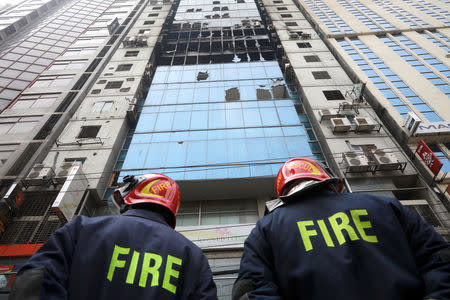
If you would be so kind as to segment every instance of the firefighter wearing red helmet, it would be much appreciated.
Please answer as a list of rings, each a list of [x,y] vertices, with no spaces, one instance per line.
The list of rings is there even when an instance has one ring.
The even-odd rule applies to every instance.
[[[238,278],[234,285],[232,299],[297,299],[327,299],[365,300],[386,299],[450,299],[450,247],[435,230],[415,213],[401,205],[398,200],[374,195],[342,193],[342,181],[334,175],[330,169],[314,160],[300,157],[292,159],[283,164],[276,178],[276,191],[279,198],[268,202],[266,206],[266,216],[259,220],[245,242]]]
[[[121,210],[121,215],[90,218],[83,216],[78,216],[54,233],[38,252],[29,259],[16,276],[9,299],[15,300],[42,299],[210,299],[217,299],[217,291],[207,259],[199,248],[186,238],[174,230],[177,212],[180,205],[180,191],[175,181],[165,175],[152,173],[139,176],[124,176],[124,184],[113,193],[114,202]]]

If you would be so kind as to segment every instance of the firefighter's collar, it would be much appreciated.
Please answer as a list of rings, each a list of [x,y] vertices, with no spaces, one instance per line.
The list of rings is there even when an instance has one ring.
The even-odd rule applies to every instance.
[[[296,200],[298,200],[300,195],[309,192],[314,191],[321,190],[330,184],[330,180],[319,181],[312,180],[308,181],[303,181],[298,183],[294,186],[290,190],[287,195],[283,196],[273,200],[267,201],[265,204],[265,215],[269,214],[276,209]]]
[[[143,218],[151,220],[169,226],[164,217],[160,214],[156,212],[145,209],[137,209],[131,208],[122,214],[124,216],[131,216]]]

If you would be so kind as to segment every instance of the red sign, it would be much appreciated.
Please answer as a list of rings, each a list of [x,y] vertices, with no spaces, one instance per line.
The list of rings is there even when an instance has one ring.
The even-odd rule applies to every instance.
[[[426,165],[427,165],[434,175],[438,174],[443,164],[431,150],[423,140],[421,140],[416,150],[416,152],[422,159]]]

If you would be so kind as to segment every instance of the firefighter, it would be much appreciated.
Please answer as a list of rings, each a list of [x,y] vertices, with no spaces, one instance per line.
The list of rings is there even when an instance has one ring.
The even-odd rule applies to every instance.
[[[233,299],[327,299],[365,300],[376,299],[450,299],[450,265],[448,260],[450,247],[435,231],[432,226],[423,221],[417,214],[404,207],[395,199],[372,195],[341,193],[342,181],[332,174],[330,169],[312,159],[299,157],[289,160],[281,168],[276,179],[276,190],[279,198],[266,204],[268,214],[259,221],[246,240],[238,277],[233,288]]]
[[[170,178],[161,174],[147,174],[139,176],[125,176],[123,186],[114,191],[113,196],[115,203],[121,207],[122,215],[91,218],[79,216],[55,232],[36,254],[31,257],[17,275],[11,292],[10,299],[26,300],[31,299],[197,299],[217,299],[217,294],[210,267],[200,248],[174,230],[177,212],[180,204],[180,193],[177,184]]]

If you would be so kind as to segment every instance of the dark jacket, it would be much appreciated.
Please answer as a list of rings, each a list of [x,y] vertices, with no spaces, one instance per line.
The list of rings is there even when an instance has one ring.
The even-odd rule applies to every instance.
[[[160,214],[140,209],[132,209],[119,216],[110,216],[93,218],[77,217],[54,233],[35,255],[31,257],[18,274],[11,292],[10,299],[43,299],[47,300],[58,299],[217,299],[216,288],[208,262],[200,249],[186,238],[171,228]]]
[[[248,295],[250,299],[327,299],[347,300],[394,299],[450,299],[450,263],[441,258],[448,254],[449,246],[434,229],[416,214],[403,206],[396,199],[360,194],[336,194],[325,190],[301,195],[285,206],[278,208],[258,222],[246,241],[238,279],[235,285],[238,289],[253,289]]]

